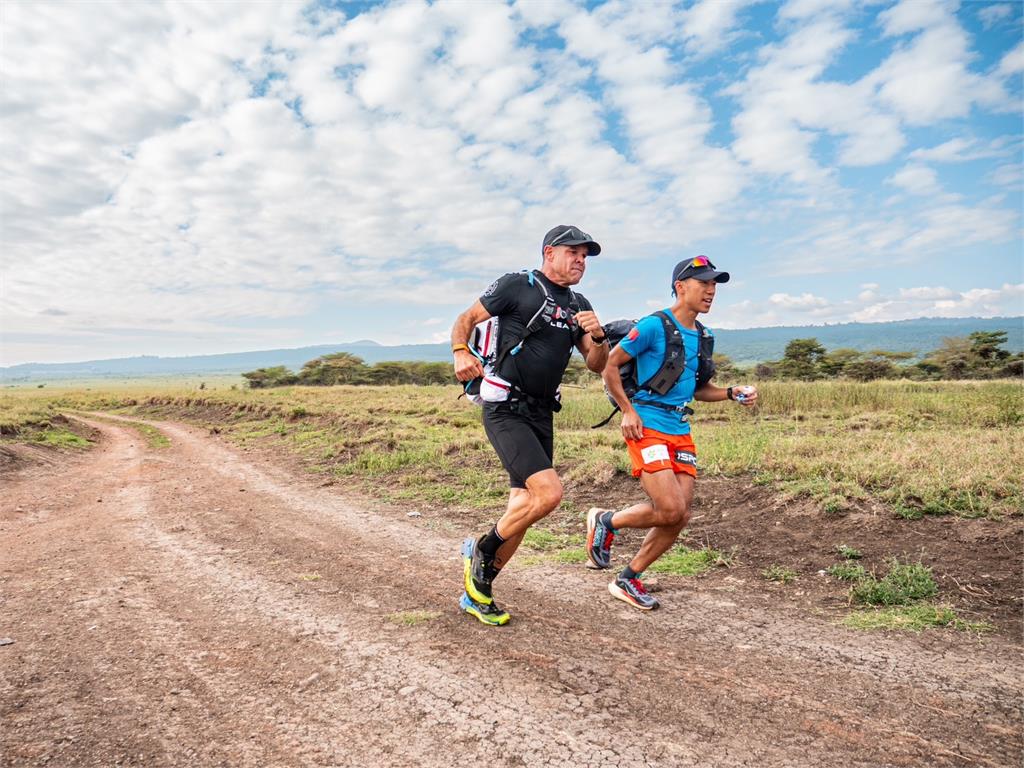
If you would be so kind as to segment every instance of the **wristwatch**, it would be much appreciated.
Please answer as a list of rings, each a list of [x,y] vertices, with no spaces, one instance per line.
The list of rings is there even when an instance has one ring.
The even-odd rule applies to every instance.
[[[591,334],[592,342],[598,345],[604,344],[607,340],[607,336],[601,336],[600,338],[596,337]]]
[[[726,389],[727,397],[730,400],[735,400],[733,392],[733,387],[731,386]]]

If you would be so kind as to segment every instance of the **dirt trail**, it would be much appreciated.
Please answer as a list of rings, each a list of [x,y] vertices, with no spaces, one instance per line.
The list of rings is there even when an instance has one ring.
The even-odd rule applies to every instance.
[[[482,762],[498,766],[1018,766],[1024,754],[1020,695],[1024,674],[1018,644],[946,631],[927,637],[859,633],[773,605],[756,596],[687,586],[663,591],[664,608],[647,616],[609,599],[605,575],[574,566],[511,567],[502,578],[502,597],[514,620],[505,628],[486,628],[455,610],[461,573],[456,540],[431,530],[425,522],[354,506],[314,481],[230,449],[202,431],[168,423],[153,423],[171,440],[170,448],[152,448],[126,424],[89,419],[102,436],[99,448],[62,466],[43,466],[6,476],[0,510],[0,636],[15,640],[0,649],[0,765],[451,766]],[[404,624],[411,611],[427,611],[428,620]]]

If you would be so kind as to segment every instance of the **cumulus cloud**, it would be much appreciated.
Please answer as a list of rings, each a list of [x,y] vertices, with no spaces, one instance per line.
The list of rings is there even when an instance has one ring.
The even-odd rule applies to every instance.
[[[907,165],[885,181],[915,195],[934,195],[941,191],[936,172],[932,168],[921,165]]]
[[[1005,192],[1019,186],[1019,139],[985,140],[963,123],[930,134],[932,144],[905,152],[908,127],[1004,107],[1022,58],[1020,46],[1004,53],[988,74],[978,72],[969,37],[945,5],[906,3],[881,11],[842,1],[796,0],[776,8],[745,2],[579,4],[565,1],[497,3],[412,0],[369,5],[119,3],[14,3],[5,5],[0,89],[0,196],[5,360],[37,343],[42,355],[67,346],[29,338],[76,338],[128,352],[221,343],[235,349],[285,339],[322,313],[345,310],[362,317],[390,303],[397,317],[375,334],[381,340],[443,332],[417,320],[464,306],[494,274],[537,263],[540,235],[557,220],[592,228],[611,263],[690,250],[763,224],[772,231],[766,251],[787,251],[787,268],[835,272],[886,258],[918,259],[949,244],[999,244],[1020,235],[1020,213],[1001,199],[928,199],[939,187],[931,163],[991,159],[983,181]],[[877,175],[911,195],[893,211],[862,204],[875,193],[847,186],[846,169],[892,163]],[[881,64],[865,74],[840,66],[866,35],[863,18],[879,19]],[[823,313],[822,298],[771,287],[761,304],[779,313]],[[939,93],[917,95],[914,77],[934,82]],[[606,279],[610,296],[621,289],[620,274]],[[758,15],[774,15],[770,23],[752,27]]]
[[[991,29],[1006,20],[1012,18],[1015,4],[1010,2],[998,2],[981,5],[978,15],[983,24],[986,29]]]
[[[879,17],[884,33],[889,36],[914,35],[910,42],[898,45],[896,49],[867,79],[878,91],[879,99],[894,110],[910,125],[925,125],[941,119],[965,116],[974,104],[992,107],[1009,106],[1006,93],[997,79],[972,72],[969,67],[973,59],[967,34],[958,21],[950,5],[940,0],[903,0],[895,6],[882,12]]]
[[[714,328],[741,328],[759,326],[816,324],[854,322],[885,322],[930,317],[954,317],[971,316],[982,317],[1015,316],[1024,314],[1024,284],[1006,283],[997,288],[974,288],[960,292],[942,286],[901,288],[894,293],[879,291],[876,284],[868,284],[856,299],[827,300],[808,293],[801,296],[777,294],[762,302],[747,300],[715,308],[707,322]]]

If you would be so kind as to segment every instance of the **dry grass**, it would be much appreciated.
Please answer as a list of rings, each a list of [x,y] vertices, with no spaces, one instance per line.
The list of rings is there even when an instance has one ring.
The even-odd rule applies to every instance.
[[[1019,382],[770,382],[761,386],[761,405],[754,413],[730,403],[698,404],[693,423],[703,473],[749,475],[786,493],[815,497],[826,511],[837,512],[868,499],[884,503],[906,518],[924,514],[1005,515],[1024,509],[1024,494],[1019,479],[1024,433],[1024,392]],[[319,471],[369,480],[389,476],[391,497],[486,507],[505,497],[506,481],[479,425],[479,409],[458,397],[457,387],[301,387],[254,391],[231,387],[227,380],[203,390],[169,381],[86,388],[6,389],[0,397],[0,423],[17,433],[19,426],[70,409],[115,409],[135,413],[189,418],[214,425],[241,443],[274,440],[305,456]],[[628,470],[616,419],[602,430],[589,429],[611,410],[601,390],[595,387],[565,389],[565,407],[556,417],[556,460],[567,479],[609,479]]]

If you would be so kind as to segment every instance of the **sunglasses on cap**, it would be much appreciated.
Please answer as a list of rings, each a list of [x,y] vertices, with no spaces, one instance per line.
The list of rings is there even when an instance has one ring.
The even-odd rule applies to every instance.
[[[593,238],[588,234],[574,227],[571,227],[551,240],[547,245],[555,246],[562,242],[571,240],[576,241],[593,241]]]
[[[690,271],[709,268],[715,270],[715,265],[705,256],[698,256],[678,268],[674,280],[680,280],[684,274]]]

